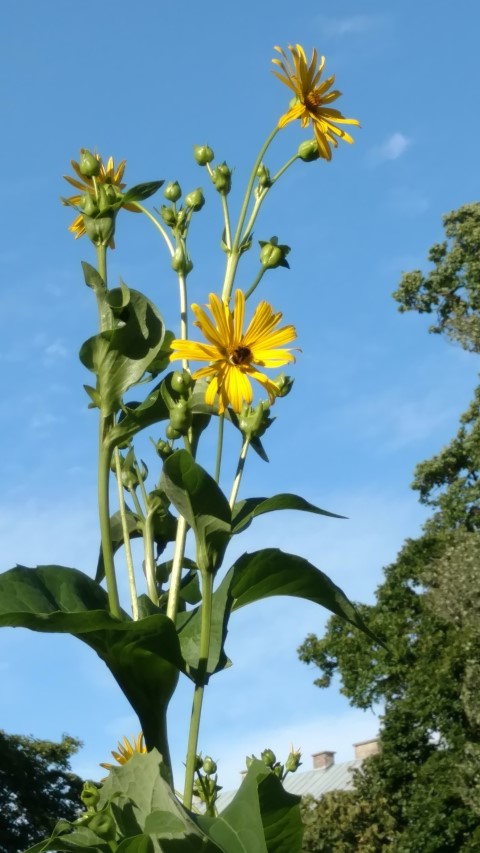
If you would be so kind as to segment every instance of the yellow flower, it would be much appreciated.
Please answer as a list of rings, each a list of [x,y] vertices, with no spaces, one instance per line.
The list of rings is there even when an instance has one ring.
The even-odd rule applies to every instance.
[[[214,293],[209,295],[208,308],[213,318],[213,323],[201,307],[195,304],[191,306],[196,318],[195,324],[201,331],[209,343],[205,344],[192,341],[172,340],[171,347],[176,351],[170,356],[170,360],[183,359],[211,362],[208,366],[199,369],[192,374],[194,378],[211,377],[204,401],[211,406],[218,393],[218,409],[221,414],[229,404],[237,414],[241,411],[243,403],[250,404],[254,398],[249,379],[254,379],[262,385],[272,403],[278,393],[278,388],[267,376],[257,371],[255,367],[277,368],[294,360],[293,355],[282,347],[296,338],[295,328],[291,325],[275,329],[282,317],[281,313],[274,313],[269,303],[264,301],[258,304],[246,331],[242,333],[244,319],[245,299],[243,292],[237,289],[234,296],[234,307],[232,312]]]
[[[79,164],[72,159],[71,164],[78,179],[67,175],[63,176],[72,186],[81,191],[81,195],[72,195],[63,202],[78,207],[83,196],[86,192],[96,199],[96,186],[102,185],[111,185],[121,192],[126,184],[122,182],[126,161],[122,160],[116,168],[112,157],[109,157],[106,166],[98,153],[93,154],[100,164],[99,174],[94,178],[81,175]],[[86,233],[82,214],[78,214],[67,229],[74,234],[75,240]],[[135,212],[139,212],[135,205],[124,204],[125,209]]]
[[[320,83],[321,76],[325,62],[325,57],[321,57],[317,67],[317,53],[314,48],[309,63],[302,47],[297,43],[295,46],[288,45],[291,56],[291,64],[284,51],[278,47],[273,48],[282,56],[283,61],[275,57],[272,62],[280,68],[283,74],[273,70],[274,75],[294,93],[296,100],[284,115],[278,120],[278,127],[282,128],[291,121],[300,120],[302,128],[306,127],[310,121],[319,150],[319,156],[330,161],[332,154],[330,146],[337,147],[337,136],[350,144],[354,141],[352,137],[336,125],[341,124],[359,125],[358,120],[346,118],[337,110],[328,106],[342,94],[337,90],[329,91],[336,78],[332,75]]]
[[[144,743],[144,737],[141,731],[136,738],[132,735],[132,743],[124,736],[123,741],[118,743],[118,752],[114,751],[111,753],[113,757],[118,764],[123,765],[131,758],[134,753],[146,754],[147,750]],[[108,770],[110,770],[116,766],[109,763],[100,763],[100,766]]]

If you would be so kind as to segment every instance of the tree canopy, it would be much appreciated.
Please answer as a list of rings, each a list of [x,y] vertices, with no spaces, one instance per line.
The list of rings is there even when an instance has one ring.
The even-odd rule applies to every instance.
[[[338,674],[342,692],[356,708],[383,708],[379,754],[366,760],[355,778],[353,790],[329,795],[308,810],[309,822],[305,840],[305,851],[347,851],[417,853],[445,853],[480,849],[480,591],[480,386],[466,412],[461,416],[459,433],[437,455],[417,466],[413,485],[423,502],[435,510],[418,539],[406,541],[395,562],[386,568],[373,605],[359,608],[367,625],[384,647],[334,617],[329,620],[324,637],[308,636],[298,651],[301,659],[320,668],[317,685],[325,689]],[[432,247],[428,256],[434,267],[426,276],[418,271],[405,274],[394,296],[402,309],[436,314],[436,322],[429,330],[444,335],[470,351],[480,352],[480,205],[471,203],[443,217],[447,241]]]
[[[70,759],[82,745],[79,741],[66,735],[57,743],[25,736],[9,734],[0,729],[0,853],[19,853],[50,833],[55,823],[61,819],[73,820],[81,804],[79,798],[83,781],[70,770]]]

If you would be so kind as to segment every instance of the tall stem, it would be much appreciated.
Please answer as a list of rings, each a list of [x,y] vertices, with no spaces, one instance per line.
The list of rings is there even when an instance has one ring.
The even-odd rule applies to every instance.
[[[224,413],[222,412],[218,417],[218,427],[217,442],[216,457],[214,477],[216,483],[218,484],[220,478],[221,464],[223,444],[224,422]]]
[[[118,502],[121,521],[127,571],[127,575],[131,604],[132,616],[134,621],[139,620],[139,615],[135,575],[126,512],[122,479],[122,474],[120,456],[117,447],[114,451],[114,457],[116,473]]]
[[[122,617],[119,599],[115,571],[113,550],[111,537],[109,499],[109,482],[111,455],[111,451],[104,441],[105,419],[101,417],[100,426],[98,470],[98,497],[99,519],[102,551],[110,612],[118,618]]]
[[[237,497],[240,484],[244,468],[246,456],[249,449],[250,439],[245,436],[242,446],[237,467],[236,475],[235,475],[229,500],[230,508],[232,509],[235,503]]]
[[[199,658],[198,666],[193,699],[186,760],[184,803],[185,808],[190,809],[192,804],[193,788],[196,758],[204,691],[206,680],[210,642],[212,612],[213,578],[212,573],[203,573],[202,578],[202,595]]]
[[[177,531],[171,572],[166,615],[175,623],[177,614],[179,595],[181,583],[181,575],[182,571],[188,525],[184,517],[180,515],[177,522]]]

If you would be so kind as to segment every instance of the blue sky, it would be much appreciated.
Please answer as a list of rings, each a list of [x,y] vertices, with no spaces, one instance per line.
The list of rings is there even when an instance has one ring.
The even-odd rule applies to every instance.
[[[219,202],[191,157],[191,144],[208,142],[235,170],[231,205],[236,205],[257,149],[287,105],[286,91],[269,72],[273,45],[299,42],[326,55],[326,73],[335,73],[344,114],[360,119],[354,146],[341,145],[331,163],[296,164],[271,195],[256,226],[256,240],[276,235],[291,247],[290,268],[266,275],[258,292],[297,327],[300,348],[292,396],[278,404],[277,420],[266,438],[270,466],[249,457],[242,496],[289,490],[350,518],[347,522],[289,515],[260,519],[236,547],[244,551],[271,544],[303,555],[327,572],[355,600],[371,601],[384,565],[393,560],[405,537],[417,535],[425,515],[409,485],[414,465],[440,448],[454,432],[476,382],[477,359],[427,333],[428,318],[399,314],[391,297],[403,269],[426,268],[427,247],[442,238],[441,214],[478,198],[478,81],[470,61],[475,54],[480,14],[475,0],[397,3],[374,0],[330,4],[267,2],[228,7],[216,0],[206,3],[116,2],[87,7],[61,0],[41,4],[19,0],[2,14],[2,202],[0,352],[4,383],[0,406],[3,440],[0,516],[3,570],[16,564],[60,563],[94,573],[98,543],[95,498],[96,421],[81,387],[88,379],[76,356],[81,343],[95,331],[95,308],[80,273],[80,260],[92,260],[91,246],[66,232],[71,216],[58,200],[67,190],[61,177],[84,146],[127,161],[126,181],[178,179],[185,191],[202,184],[208,197],[192,239],[191,301],[202,301],[219,286],[222,258],[217,246],[221,229]],[[338,761],[352,757],[351,743],[376,734],[378,717],[351,710],[336,688],[322,692],[311,684],[316,674],[298,661],[295,650],[308,632],[321,633],[326,614],[311,605],[282,599],[258,604],[233,618],[227,650],[235,666],[213,679],[207,698],[200,748],[220,761],[220,780],[227,788],[236,783],[245,755],[270,746],[285,756],[291,741],[304,750],[306,769],[312,750],[336,749]],[[55,740],[64,730],[85,742],[73,765],[78,772],[93,777],[121,735],[136,732],[138,724],[103,664],[74,639],[7,630],[0,631],[0,727]],[[110,262],[111,283],[121,278],[156,300],[170,327],[176,324],[176,286],[159,239],[143,217],[124,214],[119,217],[116,251]],[[191,688],[183,681],[169,718],[177,776],[181,773]],[[271,155],[271,167],[281,165],[305,136],[296,123],[281,133]]]

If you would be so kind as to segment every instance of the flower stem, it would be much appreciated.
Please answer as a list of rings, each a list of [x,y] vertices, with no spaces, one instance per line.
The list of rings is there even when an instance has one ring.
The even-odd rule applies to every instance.
[[[208,572],[202,574],[202,596],[199,659],[194,692],[188,742],[186,761],[184,798],[184,808],[191,809],[196,758],[202,705],[207,673],[211,628],[213,585],[213,575]]]
[[[135,202],[135,206],[145,215],[146,215],[161,234],[167,246],[170,255],[173,256],[174,252],[174,248],[165,230],[155,217],[150,213],[147,209],[137,202]]]
[[[188,525],[184,517],[180,515],[177,522],[177,531],[171,572],[166,615],[175,623],[177,614],[179,594],[181,582],[181,574],[183,566],[183,562]]]
[[[249,288],[245,293],[245,300],[247,300],[253,293],[259,284],[266,270],[266,268],[262,265],[259,270],[253,282]]]
[[[245,437],[243,442],[233,483],[229,500],[230,507],[232,510],[237,497],[240,484],[245,464],[246,457],[250,443],[250,438]]]
[[[110,466],[112,451],[104,441],[105,425],[105,419],[101,417],[100,426],[98,468],[98,497],[99,519],[102,551],[110,612],[118,618],[122,617],[118,593],[115,570],[113,550],[111,538],[109,500],[109,484]]]
[[[144,526],[144,548],[145,572],[148,596],[155,605],[159,603],[156,579],[156,566],[154,554],[154,533],[153,529],[154,515],[152,511],[148,510]]]
[[[222,412],[218,417],[218,427],[217,442],[216,457],[214,478],[216,483],[219,483],[221,467],[222,453],[223,445],[224,423],[224,413]]]
[[[131,603],[132,617],[135,622],[139,619],[139,615],[135,576],[126,512],[123,488],[120,455],[117,447],[114,451],[114,457],[116,473],[118,499],[125,553],[125,557],[127,570],[127,576]]]

